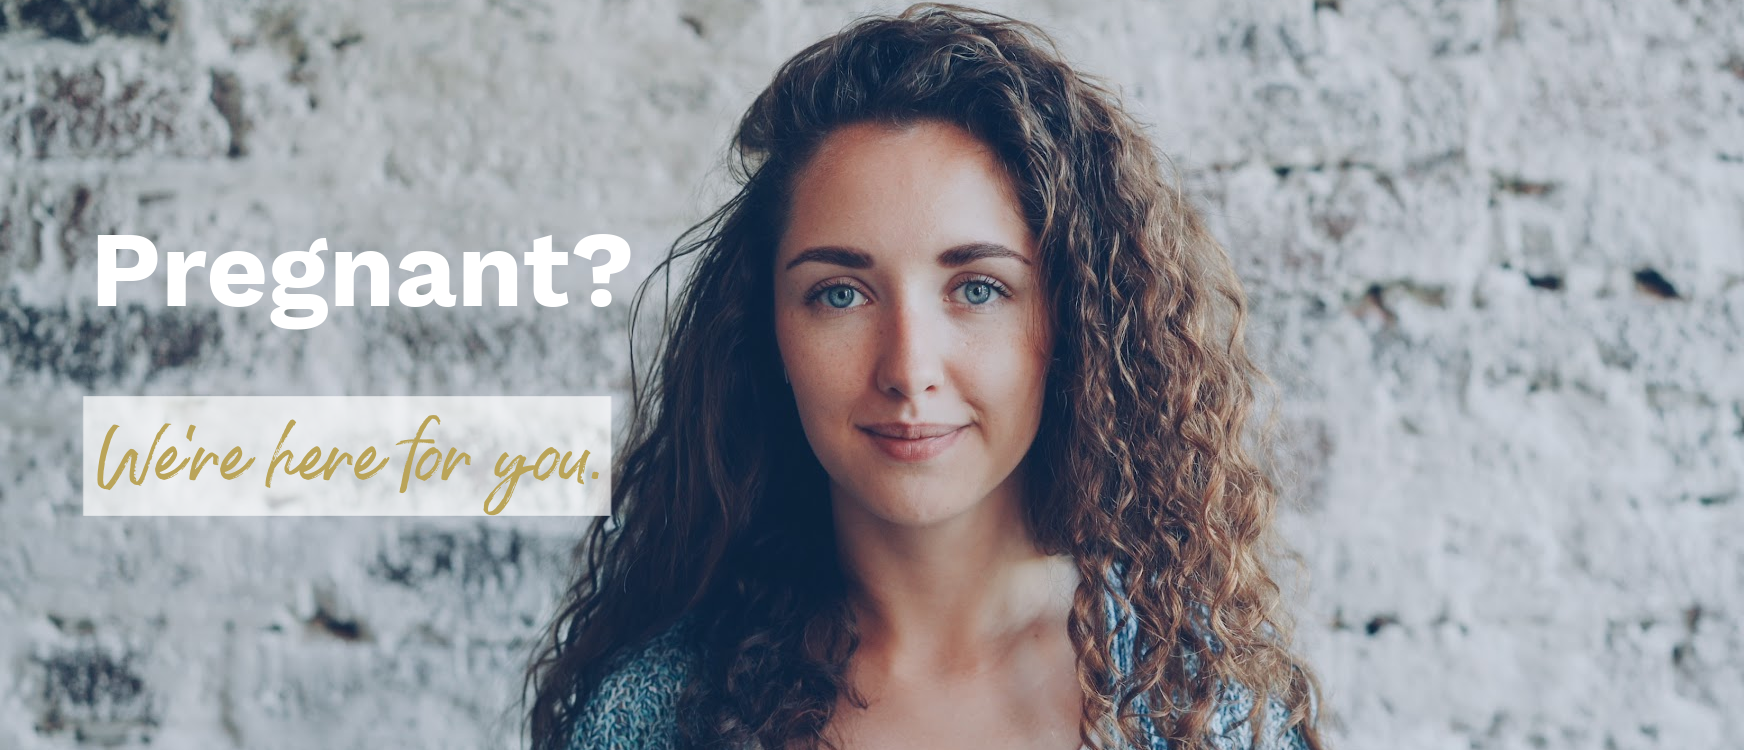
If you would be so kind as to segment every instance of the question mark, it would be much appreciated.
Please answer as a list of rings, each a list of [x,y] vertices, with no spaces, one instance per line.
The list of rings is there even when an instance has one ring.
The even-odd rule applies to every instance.
[[[574,255],[591,260],[596,250],[606,250],[611,258],[603,265],[593,267],[593,283],[602,285],[607,283],[611,274],[624,270],[628,266],[630,259],[630,248],[626,241],[616,235],[608,234],[594,234],[585,237],[579,241],[573,250]],[[611,292],[605,289],[595,289],[590,298],[595,307],[607,307],[611,301]]]

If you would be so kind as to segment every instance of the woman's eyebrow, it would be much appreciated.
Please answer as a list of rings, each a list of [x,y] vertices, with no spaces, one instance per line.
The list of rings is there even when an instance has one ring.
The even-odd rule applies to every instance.
[[[874,262],[870,254],[856,249],[834,246],[827,246],[807,249],[797,254],[783,269],[788,270],[807,262],[817,262],[841,266],[854,269],[865,269],[873,267]]]
[[[985,242],[972,242],[952,247],[940,253],[938,260],[940,265],[947,268],[956,268],[980,259],[1001,258],[1013,259],[1028,265],[1032,265],[1027,257],[1001,244]],[[876,265],[871,255],[861,250],[837,246],[827,246],[807,249],[797,254],[783,269],[791,269],[805,262],[817,262],[857,269],[867,269]]]
[[[974,242],[956,246],[943,251],[938,258],[940,265],[949,268],[959,267],[980,259],[1010,258],[1031,266],[1030,260],[1020,253],[1000,244],[984,242]]]

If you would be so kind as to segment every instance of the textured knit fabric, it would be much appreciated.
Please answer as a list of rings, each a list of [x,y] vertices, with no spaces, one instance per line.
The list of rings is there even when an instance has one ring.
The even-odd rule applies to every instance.
[[[681,621],[626,657],[620,657],[581,712],[570,750],[672,750],[678,747],[677,702],[683,685],[694,675],[698,649],[688,636],[687,619]],[[1296,727],[1281,735],[1277,730],[1288,713],[1280,700],[1271,698],[1263,715],[1266,725],[1261,745],[1254,747],[1246,716],[1254,699],[1251,690],[1227,684],[1214,708],[1209,732],[1217,750],[1307,750],[1306,742]],[[1115,662],[1124,673],[1132,669],[1136,621],[1128,619],[1116,625],[1118,606],[1110,606],[1109,628],[1115,632]],[[1169,745],[1146,717],[1139,718],[1147,736],[1148,750],[1168,750]],[[1115,591],[1112,597],[1125,595],[1115,577]],[[1193,669],[1197,658],[1188,654],[1187,667]]]

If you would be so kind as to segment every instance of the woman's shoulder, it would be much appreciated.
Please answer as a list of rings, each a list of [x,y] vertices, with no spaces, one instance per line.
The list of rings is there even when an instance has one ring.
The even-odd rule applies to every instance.
[[[677,717],[679,696],[696,670],[697,649],[686,617],[640,646],[626,650],[611,662],[602,681],[579,711],[571,746],[572,750],[593,750],[597,748],[649,748],[658,750],[676,747],[679,739]]]

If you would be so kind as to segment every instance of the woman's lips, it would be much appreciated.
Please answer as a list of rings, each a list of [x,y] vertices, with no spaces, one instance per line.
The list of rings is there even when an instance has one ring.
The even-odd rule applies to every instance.
[[[919,462],[929,460],[943,453],[960,440],[968,425],[964,425],[945,433],[934,436],[909,439],[888,436],[867,428],[861,428],[879,449],[893,459],[905,462]]]

